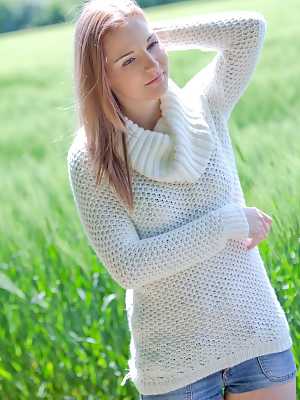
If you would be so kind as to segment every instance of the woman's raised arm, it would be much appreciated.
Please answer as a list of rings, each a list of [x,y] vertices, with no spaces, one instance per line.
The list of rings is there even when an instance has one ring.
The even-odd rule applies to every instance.
[[[245,90],[255,69],[264,40],[267,24],[263,15],[255,11],[224,11],[216,13],[209,13],[187,18],[154,22],[152,26],[162,44],[168,50],[200,49],[206,51],[214,51],[218,52],[211,62],[194,76],[185,86],[183,90],[192,96],[197,90],[207,94],[210,104],[224,114],[225,118],[228,119],[235,105]]]

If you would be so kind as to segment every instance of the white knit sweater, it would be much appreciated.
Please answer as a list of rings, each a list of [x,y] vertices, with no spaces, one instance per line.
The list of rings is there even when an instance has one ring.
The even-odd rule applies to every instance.
[[[177,389],[215,372],[260,355],[285,350],[292,345],[288,322],[266,272],[258,247],[248,250],[244,242],[249,233],[249,227],[243,208],[245,201],[238,174],[227,123],[234,106],[245,90],[256,66],[266,31],[266,20],[257,12],[234,11],[210,14],[166,23],[158,28],[165,33],[161,39],[168,50],[195,48],[218,51],[214,59],[181,89],[169,78],[167,91],[161,98],[162,117],[158,121],[153,131],[144,129],[126,117],[129,155],[134,169],[133,184],[135,207],[134,212],[127,212],[112,188],[105,181],[96,189],[87,156],[83,128],[77,131],[68,153],[68,169],[71,186],[78,212],[91,246],[114,280],[126,290],[126,306],[129,329],[131,334],[129,372],[123,382],[130,378],[141,394],[161,394]]]

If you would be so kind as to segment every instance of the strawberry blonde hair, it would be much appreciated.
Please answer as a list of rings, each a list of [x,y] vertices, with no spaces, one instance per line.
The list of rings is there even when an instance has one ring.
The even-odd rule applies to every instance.
[[[113,186],[120,198],[131,210],[133,206],[133,201],[131,175],[132,170],[128,158],[126,139],[126,127],[124,117],[117,98],[110,88],[105,68],[105,56],[103,46],[103,39],[106,33],[126,23],[126,17],[130,15],[142,15],[145,19],[145,14],[135,0],[91,0],[84,3],[75,23],[74,48],[74,83],[76,110],[76,129],[84,128],[89,158],[96,176],[96,185],[100,183],[103,176],[108,180],[109,184]],[[122,155],[117,151],[122,148]]]

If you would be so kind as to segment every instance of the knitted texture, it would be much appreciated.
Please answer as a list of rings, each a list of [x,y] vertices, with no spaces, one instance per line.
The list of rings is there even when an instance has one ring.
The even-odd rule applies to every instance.
[[[256,66],[266,31],[266,20],[257,12],[236,11],[210,14],[189,19],[167,22],[156,27],[160,39],[168,50],[196,48],[217,51],[216,57],[181,89],[170,79],[167,97],[162,96],[163,114],[152,133],[127,119],[128,138],[130,156],[134,167],[132,179],[135,209],[130,213],[106,181],[96,187],[95,178],[88,160],[83,128],[77,132],[68,152],[68,170],[71,187],[78,213],[90,244],[113,279],[126,290],[126,307],[129,330],[131,334],[129,372],[124,378],[130,378],[141,394],[162,394],[182,387],[216,372],[257,356],[285,350],[292,345],[288,322],[267,274],[257,246],[249,251],[244,243],[249,234],[249,226],[244,212],[245,200],[238,174],[227,123],[234,106],[244,91]],[[211,136],[210,144],[197,161],[197,146],[204,145],[206,136],[200,136],[207,122]],[[198,132],[183,102],[190,103],[194,113],[198,110],[203,118]],[[176,125],[178,116],[186,114],[185,123]],[[180,108],[178,113],[172,111],[173,99]],[[154,148],[156,148],[160,163],[156,163]],[[176,175],[167,165],[176,165]],[[178,125],[185,129],[181,139]],[[168,152],[168,157],[162,158],[162,151]],[[204,107],[203,95],[210,108]],[[178,163],[172,164],[179,153]],[[205,119],[207,111],[211,115]]]

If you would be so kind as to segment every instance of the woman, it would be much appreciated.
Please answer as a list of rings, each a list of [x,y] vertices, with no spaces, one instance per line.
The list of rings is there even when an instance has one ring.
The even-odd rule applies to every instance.
[[[257,245],[269,232],[272,218],[256,207],[247,207],[241,186],[228,130],[228,121],[234,106],[244,91],[256,66],[266,31],[266,21],[260,13],[242,11],[217,13],[161,24],[150,24],[141,8],[133,1],[94,1],[85,4],[76,23],[75,36],[75,85],[78,104],[78,128],[68,153],[68,172],[75,203],[89,242],[113,279],[126,290],[126,306],[129,329],[131,334],[129,371],[122,383],[129,377],[136,386],[142,399],[221,399],[224,386],[226,399],[295,399],[295,380],[296,368],[291,348],[292,342],[286,317],[268,278]],[[168,77],[168,51],[190,48],[217,51],[216,57],[181,89]]]

